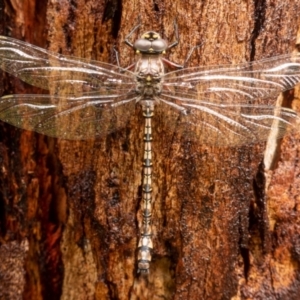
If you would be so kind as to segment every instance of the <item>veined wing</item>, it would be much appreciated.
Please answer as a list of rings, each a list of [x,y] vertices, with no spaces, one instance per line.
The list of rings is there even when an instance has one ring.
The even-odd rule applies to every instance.
[[[212,102],[241,103],[246,103],[261,98],[273,97],[283,91],[293,88],[296,84],[300,82],[300,54],[293,56],[289,54],[270,58],[259,61],[232,66],[209,66],[189,68],[169,73],[164,76],[164,93],[172,93],[176,96],[178,92],[179,98],[182,94],[193,93],[198,93],[202,99],[207,99]]]
[[[100,94],[102,89],[108,89],[111,91],[118,91],[118,94],[126,93],[134,87],[133,75],[130,71],[125,71],[121,74],[118,67],[113,65],[100,62],[65,56],[54,53],[22,41],[11,38],[0,36],[0,68],[9,73],[32,85],[48,90],[54,88],[56,93],[76,94],[78,92],[99,91]]]
[[[178,130],[202,143],[219,146],[237,146],[266,140],[270,133],[274,133],[278,139],[283,136],[288,128],[294,125],[299,118],[296,112],[287,108],[277,107],[265,99],[271,97],[278,96],[280,92],[293,88],[300,80],[300,54],[296,56],[284,55],[251,63],[243,64],[233,67],[227,66],[203,67],[189,68],[169,73],[164,78],[164,88],[160,97],[161,101],[184,113],[180,119]]]
[[[181,94],[175,93],[177,95],[161,94],[159,99],[163,106],[167,105],[172,106],[178,115],[176,124],[169,119],[167,123],[175,125],[178,133],[186,138],[194,140],[200,143],[215,146],[237,146],[264,141],[269,137],[270,133],[274,134],[276,138],[280,138],[299,121],[299,117],[295,111],[291,109],[282,107],[277,107],[270,105],[263,105],[256,103],[223,103],[211,102],[210,99],[202,99],[196,98],[197,94],[190,93],[188,94]],[[165,109],[165,111],[170,111],[170,109]]]
[[[110,97],[107,95],[102,96],[95,93],[89,93],[76,97],[69,96],[66,98],[60,96],[42,95],[11,95],[0,98],[0,119],[17,127],[41,133],[49,136],[73,140],[81,140],[102,137],[117,129],[125,126],[134,112],[135,104],[136,94],[133,92],[122,96],[112,95]]]

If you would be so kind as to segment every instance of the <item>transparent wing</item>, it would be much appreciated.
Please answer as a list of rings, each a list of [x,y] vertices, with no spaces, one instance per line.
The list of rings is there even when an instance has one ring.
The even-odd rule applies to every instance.
[[[131,72],[125,71],[121,74],[118,67],[113,65],[104,63],[77,58],[69,57],[50,52],[46,50],[30,44],[11,38],[0,36],[0,68],[9,73],[34,86],[49,90],[55,88],[55,93],[61,93],[74,94],[78,92],[99,91],[99,89],[108,89],[120,95],[126,93],[134,87],[134,77]]]
[[[11,95],[0,98],[0,119],[17,127],[38,132],[49,136],[75,140],[87,139],[104,136],[126,125],[134,109],[136,95],[134,91],[135,84],[133,75],[130,71],[119,72],[119,68],[110,64],[63,56],[15,39],[0,36],[0,68],[9,73],[32,85],[51,91],[52,96],[48,95]]]
[[[39,132],[51,136],[69,139],[85,139],[103,136],[127,123],[134,109],[136,95],[134,91],[134,74],[128,72],[120,74],[117,66],[58,55],[26,43],[5,37],[0,37],[0,68],[33,85],[46,89],[56,88],[54,96],[44,95],[17,95],[7,96],[0,99],[0,119],[19,127]],[[271,131],[276,133],[277,137],[281,137],[289,126],[294,124],[298,117],[294,111],[288,109],[260,103],[257,99],[275,96],[281,91],[292,88],[299,80],[299,56],[292,58],[289,54],[257,62],[245,64],[234,67],[212,67],[190,68],[166,74],[162,93],[159,97],[160,103],[157,107],[157,111],[169,129],[176,127],[178,133],[206,144],[225,146],[238,145],[265,140]]]
[[[179,96],[189,93],[199,93],[200,100],[203,98],[213,102],[240,103],[247,103],[253,100],[273,97],[283,91],[293,88],[296,84],[300,82],[300,54],[293,56],[289,54],[275,57],[259,61],[233,66],[214,66],[189,68],[165,74],[164,80],[164,92]]]
[[[134,112],[136,95],[133,93],[118,97],[114,97],[108,101],[106,94],[104,101],[103,96],[89,93],[78,97],[72,97],[64,98],[59,96],[41,95],[11,95],[0,98],[0,119],[17,127],[38,132],[50,136],[73,140],[81,140],[93,138],[102,137],[112,132],[125,126]]]
[[[276,138],[280,138],[299,121],[299,117],[295,111],[291,109],[282,107],[275,107],[271,105],[264,105],[251,103],[247,104],[237,103],[238,104],[216,103],[205,100],[191,100],[192,95],[185,95],[180,98],[181,103],[180,108],[184,107],[184,111],[175,108],[173,114],[177,111],[177,118],[173,116],[167,121],[170,126],[174,126],[179,134],[185,138],[195,140],[200,143],[216,146],[238,146],[267,140],[270,133],[275,134]],[[167,106],[174,106],[174,96],[162,95],[159,100],[166,111],[170,111]],[[171,121],[176,119],[176,123]]]
[[[289,128],[294,126],[299,118],[296,112],[290,109],[275,106],[275,100],[269,101],[271,97],[278,96],[280,92],[291,89],[300,81],[300,54],[295,56],[287,55],[274,57],[260,61],[239,65],[234,67],[224,66],[189,68],[169,73],[164,78],[164,86],[163,91],[159,98],[161,102],[176,109],[182,113],[177,124],[179,132],[190,138],[194,138],[203,143],[218,146],[236,146],[266,140],[270,133],[274,133],[278,139],[283,136]]]

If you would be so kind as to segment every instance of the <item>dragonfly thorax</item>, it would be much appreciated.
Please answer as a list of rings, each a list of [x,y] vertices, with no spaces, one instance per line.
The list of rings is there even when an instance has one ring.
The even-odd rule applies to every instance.
[[[136,91],[139,95],[144,96],[151,96],[153,97],[161,93],[162,87],[163,82],[162,77],[164,74],[164,66],[162,61],[158,55],[152,56],[154,55],[143,55],[136,64],[135,72],[136,76]]]

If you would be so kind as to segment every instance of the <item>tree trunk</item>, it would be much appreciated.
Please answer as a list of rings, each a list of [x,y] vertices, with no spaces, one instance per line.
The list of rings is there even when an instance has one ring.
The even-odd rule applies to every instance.
[[[153,233],[154,247],[150,275],[137,275],[136,251],[141,220],[140,212],[143,151],[143,119],[138,107],[132,113],[130,126],[99,139],[76,142],[57,139],[16,128],[2,122],[0,129],[0,216],[1,234],[0,299],[261,299],[299,299],[300,230],[299,173],[300,136],[297,132],[280,140],[237,148],[216,148],[176,139],[165,121],[154,115],[153,124]],[[300,0],[282,1],[229,1],[166,0],[162,1],[80,0],[70,1],[0,0],[0,34],[17,38],[59,53],[116,64],[115,47],[118,51],[121,66],[127,66],[135,62],[135,53],[123,43],[125,37],[140,19],[142,24],[139,33],[154,29],[170,42],[175,41],[174,20],[178,23],[181,43],[167,54],[168,60],[182,64],[192,47],[201,44],[190,57],[189,66],[231,64],[292,52],[297,41],[297,27],[299,23]],[[43,92],[1,72],[0,94],[24,93],[28,94]],[[293,94],[289,92],[281,96],[290,107]],[[297,107],[297,101],[293,100],[293,107]],[[297,88],[294,96],[300,95]]]

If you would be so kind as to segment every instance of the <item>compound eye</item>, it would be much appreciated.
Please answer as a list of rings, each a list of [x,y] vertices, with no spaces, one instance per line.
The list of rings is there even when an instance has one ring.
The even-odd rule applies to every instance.
[[[167,42],[163,39],[158,39],[153,41],[151,46],[155,52],[160,52],[164,51],[167,47],[168,46]]]
[[[135,49],[140,51],[143,52],[148,51],[151,46],[151,42],[149,40],[143,39],[139,39],[135,41],[134,45],[133,45]]]

